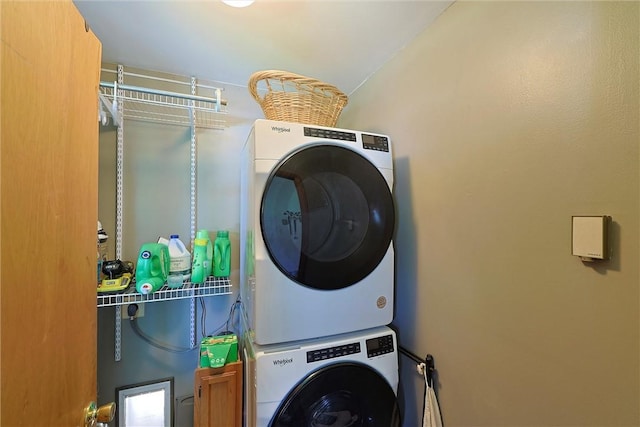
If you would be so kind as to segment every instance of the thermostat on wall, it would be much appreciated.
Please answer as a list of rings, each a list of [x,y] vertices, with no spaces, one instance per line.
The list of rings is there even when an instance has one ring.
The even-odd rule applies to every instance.
[[[572,216],[572,255],[580,257],[582,261],[592,261],[600,259],[608,259],[608,226],[611,218],[608,216]]]

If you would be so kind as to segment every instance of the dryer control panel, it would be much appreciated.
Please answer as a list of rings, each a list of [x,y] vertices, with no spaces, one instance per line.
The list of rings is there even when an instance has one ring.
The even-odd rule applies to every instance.
[[[304,127],[304,136],[315,137],[327,139],[332,139],[356,142],[356,134],[351,132],[347,132],[335,130]]]
[[[389,145],[388,138],[384,136],[364,134],[363,132],[362,136],[363,148],[365,149],[369,149],[377,151],[381,151],[388,152],[389,150]]]
[[[357,138],[356,134],[352,132],[347,132],[338,130],[304,127],[304,136],[327,139],[356,142]],[[362,133],[361,135],[362,139],[362,148],[371,150],[389,152],[389,141],[386,136],[374,135]]]
[[[370,357],[378,356],[383,354],[390,353],[394,351],[394,346],[393,339],[392,335],[386,335],[366,340],[367,356]]]

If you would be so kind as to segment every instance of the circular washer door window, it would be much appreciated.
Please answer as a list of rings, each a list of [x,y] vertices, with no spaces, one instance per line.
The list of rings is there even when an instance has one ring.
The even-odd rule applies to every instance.
[[[399,427],[401,423],[398,402],[395,394],[386,380],[371,368],[358,363],[340,363],[327,366],[311,374],[296,386],[283,401],[271,421],[268,427]]]
[[[262,198],[260,217],[262,234],[270,257],[281,272],[296,282],[309,287],[322,290],[333,290],[347,287],[360,281],[373,271],[384,257],[390,245],[395,223],[394,205],[388,184],[378,169],[364,157],[349,149],[333,145],[312,145],[298,150],[280,162],[268,178]]]

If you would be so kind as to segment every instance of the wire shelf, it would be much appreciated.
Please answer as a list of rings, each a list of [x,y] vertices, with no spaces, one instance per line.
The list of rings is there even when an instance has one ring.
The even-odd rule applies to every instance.
[[[141,294],[136,291],[134,283],[125,293],[111,294],[103,294],[97,296],[97,307],[118,306],[133,303],[142,303],[202,297],[224,295],[232,294],[232,286],[228,278],[209,277],[204,284],[193,284],[190,282],[185,282],[181,288],[169,288],[166,284],[159,290],[150,294]]]
[[[160,123],[187,126],[191,126],[193,121],[197,128],[222,129],[226,126],[226,106],[227,102],[218,96],[214,98],[163,91],[105,82],[100,82],[100,98],[104,107],[110,111],[116,125],[120,123],[120,118]],[[118,104],[122,105],[122,117],[117,117],[116,109]]]

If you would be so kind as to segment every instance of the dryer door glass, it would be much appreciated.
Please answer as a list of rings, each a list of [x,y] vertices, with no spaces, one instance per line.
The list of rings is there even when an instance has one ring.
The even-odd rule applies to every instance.
[[[394,392],[386,380],[371,368],[357,363],[340,363],[324,367],[308,376],[293,389],[283,401],[270,422],[269,427],[396,427],[400,426],[400,416],[398,403]]]
[[[267,181],[262,200],[260,217],[262,234],[271,259],[280,270],[291,279],[305,286],[326,290],[339,289],[355,284],[372,272],[384,257],[390,245],[395,221],[394,207],[391,192],[386,180],[377,168],[363,156],[349,149],[331,145],[315,145],[304,148],[283,159],[274,169]]]

